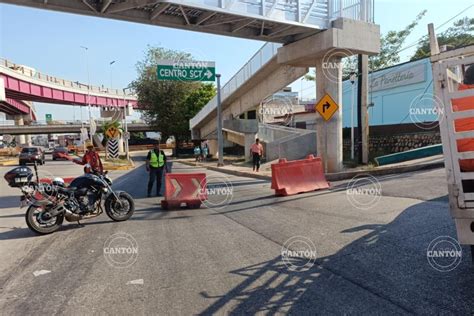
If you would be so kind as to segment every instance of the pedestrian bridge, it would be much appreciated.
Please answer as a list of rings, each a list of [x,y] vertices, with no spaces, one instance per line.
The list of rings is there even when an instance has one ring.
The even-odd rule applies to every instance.
[[[273,42],[286,43],[293,42],[316,33],[321,30],[330,28],[333,20],[342,17],[371,22],[373,14],[373,0],[0,0],[0,2],[12,4],[59,11],[135,22],[194,31]]]

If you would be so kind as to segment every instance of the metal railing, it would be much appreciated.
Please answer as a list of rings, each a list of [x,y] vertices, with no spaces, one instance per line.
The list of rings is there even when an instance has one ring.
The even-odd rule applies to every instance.
[[[224,100],[237,90],[241,86],[251,78],[255,73],[266,65],[277,53],[277,49],[282,45],[276,43],[265,43],[250,59],[221,89],[221,94],[222,100]],[[195,117],[191,119],[191,126],[194,126],[198,123],[212,111],[217,108],[217,96],[208,102],[208,103]]]
[[[26,127],[35,127],[58,126],[82,125],[89,125],[89,120],[71,120],[73,121],[65,120],[57,120],[49,121],[41,120],[33,121],[29,123],[25,123],[24,125],[15,125],[14,120],[4,120],[0,122],[0,126],[13,127],[19,127],[17,128]],[[93,118],[97,126],[100,126],[106,123],[110,122],[110,119],[102,118]],[[133,119],[127,119],[127,124],[139,124],[146,125],[145,121]]]
[[[89,86],[86,84],[81,83],[77,81],[72,81],[64,79],[49,75],[39,72],[32,68],[24,65],[16,64],[4,58],[0,58],[0,68],[3,67],[22,75],[33,79],[51,84],[54,84],[63,87],[76,89],[84,91],[85,94],[90,93],[100,93],[114,95],[121,97],[125,97],[129,99],[135,98],[135,96],[127,94],[121,89],[113,89],[107,88],[103,86]]]
[[[266,19],[276,22],[293,24],[323,29],[329,27],[329,23],[333,20],[339,17],[344,17],[369,22],[373,21],[373,0],[187,0],[178,2],[179,4],[190,5],[200,8],[215,8],[215,10],[222,10],[244,16]],[[176,1],[170,0],[171,3]]]

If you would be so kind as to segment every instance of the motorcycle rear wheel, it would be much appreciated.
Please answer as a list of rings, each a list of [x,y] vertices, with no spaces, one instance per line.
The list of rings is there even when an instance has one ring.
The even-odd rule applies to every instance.
[[[25,217],[26,222],[28,227],[33,231],[38,234],[44,235],[45,234],[49,234],[54,232],[58,230],[62,224],[64,218],[63,214],[60,214],[55,217],[47,218],[47,213],[41,207],[30,205],[27,210]]]

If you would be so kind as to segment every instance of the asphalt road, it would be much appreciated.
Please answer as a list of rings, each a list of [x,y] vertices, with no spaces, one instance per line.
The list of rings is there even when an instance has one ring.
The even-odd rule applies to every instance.
[[[288,313],[296,315],[317,314],[445,314],[470,315],[474,313],[474,269],[471,264],[469,247],[464,247],[461,263],[450,272],[439,272],[427,261],[427,250],[431,241],[440,236],[456,236],[453,222],[449,214],[444,170],[440,169],[415,173],[377,178],[379,193],[376,197],[356,196],[348,197],[348,181],[333,183],[333,189],[286,197],[275,197],[268,181],[231,176],[174,163],[173,172],[206,172],[212,192],[208,203],[199,209],[161,211],[158,197],[146,198],[146,173],[142,165],[130,172],[114,172],[115,188],[125,190],[132,194],[136,202],[136,213],[128,222],[114,223],[105,214],[80,226],[69,222],[59,232],[46,236],[36,236],[27,229],[23,217],[24,211],[17,208],[18,192],[0,182],[0,248],[2,260],[0,266],[0,314],[7,315],[147,315],[233,314],[238,315]],[[287,261],[282,259],[282,249],[292,237],[307,240],[317,253],[314,263],[306,258]],[[67,162],[48,163],[43,168],[62,176],[80,173],[80,168]],[[130,253],[113,253],[113,243],[129,246]],[[303,268],[293,269],[304,263],[311,263]],[[1,175],[10,168],[0,168]]]

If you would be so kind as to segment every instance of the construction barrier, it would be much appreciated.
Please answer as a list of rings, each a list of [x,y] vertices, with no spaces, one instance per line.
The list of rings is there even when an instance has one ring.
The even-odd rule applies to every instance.
[[[330,186],[325,177],[323,164],[321,158],[310,155],[305,159],[301,160],[289,161],[285,159],[280,159],[278,163],[271,165],[272,177],[272,181],[271,188],[275,190],[275,196],[285,196],[322,189],[326,189]]]
[[[202,202],[207,199],[206,186],[207,186],[205,173],[165,173],[165,191],[164,198],[161,202],[162,209],[168,209],[179,208],[183,203],[187,205],[188,208],[199,208]]]

